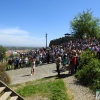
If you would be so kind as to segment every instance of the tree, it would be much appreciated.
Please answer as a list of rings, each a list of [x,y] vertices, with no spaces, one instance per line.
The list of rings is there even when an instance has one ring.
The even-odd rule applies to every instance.
[[[2,59],[6,57],[6,49],[4,47],[0,46],[0,60],[4,60]]]
[[[88,36],[92,36],[96,37],[100,36],[100,28],[99,24],[100,20],[97,18],[92,16],[94,15],[92,14],[91,10],[87,10],[86,13],[84,10],[82,13],[78,13],[78,15],[76,15],[72,21],[70,23],[71,31],[75,34],[73,35],[77,38],[83,38],[83,37],[85,34],[88,38]]]

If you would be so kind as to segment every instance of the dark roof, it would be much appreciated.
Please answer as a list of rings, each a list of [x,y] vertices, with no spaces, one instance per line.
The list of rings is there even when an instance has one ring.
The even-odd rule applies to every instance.
[[[69,33],[65,33],[67,34],[63,34],[66,35],[71,35]]]

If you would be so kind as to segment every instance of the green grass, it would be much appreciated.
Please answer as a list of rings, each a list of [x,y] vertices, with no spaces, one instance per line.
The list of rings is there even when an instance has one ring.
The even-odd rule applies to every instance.
[[[64,82],[60,79],[53,80],[55,79],[52,80],[50,79],[41,79],[41,80],[30,82],[24,83],[26,84],[19,86],[21,85],[14,85],[19,87],[20,88],[16,89],[16,92],[22,96],[23,97],[29,97],[33,96],[34,97],[36,95],[49,98],[51,100],[70,100],[68,97],[66,90],[66,88]],[[14,87],[13,85],[12,87]]]

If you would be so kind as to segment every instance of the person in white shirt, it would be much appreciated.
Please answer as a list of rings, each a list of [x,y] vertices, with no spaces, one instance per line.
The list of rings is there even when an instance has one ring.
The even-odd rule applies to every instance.
[[[34,57],[31,65],[31,77],[34,73],[35,65],[35,59]]]

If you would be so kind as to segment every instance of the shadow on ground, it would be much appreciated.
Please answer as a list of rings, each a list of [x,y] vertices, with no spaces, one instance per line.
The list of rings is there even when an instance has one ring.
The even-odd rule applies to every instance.
[[[28,75],[24,75],[20,77],[32,76],[29,74]]]
[[[43,78],[50,79],[48,78],[53,78],[57,79],[69,77],[72,75],[68,74],[60,74],[59,76],[57,75],[45,77]]]

